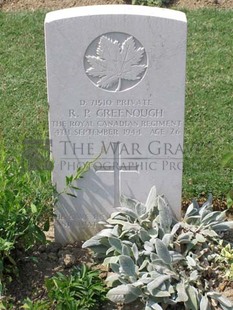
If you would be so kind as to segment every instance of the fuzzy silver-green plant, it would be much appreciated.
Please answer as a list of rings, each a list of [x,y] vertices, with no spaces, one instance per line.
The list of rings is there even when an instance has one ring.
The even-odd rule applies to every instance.
[[[123,196],[121,200],[121,207],[104,223],[105,227],[102,231],[84,243],[83,247],[92,249],[96,256],[103,259],[103,263],[108,265],[111,271],[106,280],[110,289],[107,296],[112,302],[130,303],[139,298],[145,303],[145,310],[160,310],[169,305],[183,305],[186,310],[208,310],[215,304],[223,310],[232,309],[233,306],[230,301],[217,292],[212,292],[213,287],[218,286],[205,279],[209,277],[221,277],[221,268],[225,267],[223,263],[216,264],[216,259],[220,254],[219,242],[223,231],[233,228],[233,222],[227,222],[225,212],[212,211],[211,196],[201,208],[195,201],[189,206],[182,221],[178,222],[172,214],[170,207],[162,196],[157,196],[155,186],[150,192],[145,204]]]

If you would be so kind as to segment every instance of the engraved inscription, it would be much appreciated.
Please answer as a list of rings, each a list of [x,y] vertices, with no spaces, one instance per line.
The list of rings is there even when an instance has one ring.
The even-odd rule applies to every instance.
[[[133,87],[140,82],[146,72],[147,64],[147,59],[144,47],[132,36],[121,33],[108,33],[99,37],[91,43],[86,52],[84,61],[86,73],[95,86],[107,91],[117,92],[124,91]],[[95,55],[90,55],[89,52],[94,49]],[[97,39],[97,47],[91,46],[96,44]]]
[[[155,104],[151,98],[127,99],[112,98],[112,99],[103,98],[99,99],[87,98],[78,99],[78,107],[68,109],[66,115],[67,116],[66,120],[55,120],[51,121],[51,129],[56,137],[101,136],[121,137],[122,136],[136,136],[134,137],[145,135],[153,137],[158,136],[169,136],[173,137],[182,135],[183,122],[178,119],[170,119],[164,109],[155,105]]]

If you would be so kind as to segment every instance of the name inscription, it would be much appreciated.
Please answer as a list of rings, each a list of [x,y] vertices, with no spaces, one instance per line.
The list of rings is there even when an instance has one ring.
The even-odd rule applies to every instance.
[[[51,123],[54,135],[62,137],[81,136],[110,136],[114,137],[125,136],[140,136],[144,134],[151,136],[165,136],[170,135],[172,136],[181,134],[182,123],[181,120],[172,120],[166,118],[166,114],[164,109],[154,107],[151,99],[142,98],[137,100],[133,99],[104,99],[98,100],[94,99],[88,100],[82,98],[79,102],[79,109],[67,109],[66,121],[52,121]]]
[[[134,99],[115,99],[80,99],[78,103],[78,108],[67,109],[66,113],[63,120],[55,120],[51,121],[51,128],[55,137],[57,137],[60,147],[62,156],[60,163],[60,169],[65,169],[69,171],[77,169],[78,166],[100,155],[100,159],[95,164],[96,170],[107,170],[109,166],[117,168],[114,164],[114,159],[116,156],[116,148],[123,165],[127,167],[133,166],[140,170],[182,170],[182,145],[173,141],[173,137],[182,135],[183,125],[182,121],[178,119],[169,119],[167,111],[163,108],[156,106],[150,98]],[[112,137],[113,141],[121,141],[119,142],[107,142],[100,137]],[[85,137],[92,139],[85,142],[77,138]],[[127,137],[132,136],[129,142]],[[143,140],[137,141],[137,137],[138,137]],[[97,140],[92,140],[95,136]]]

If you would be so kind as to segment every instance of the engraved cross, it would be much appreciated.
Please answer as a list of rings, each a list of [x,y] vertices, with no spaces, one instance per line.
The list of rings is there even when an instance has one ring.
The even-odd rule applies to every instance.
[[[122,165],[121,160],[120,154],[119,150],[120,142],[114,142],[117,146],[115,149],[113,161],[113,165],[99,167],[95,167],[95,171],[98,173],[99,172],[113,172],[114,176],[114,206],[115,208],[120,206],[121,186],[121,173],[124,172],[134,172],[138,173],[138,165],[127,165],[129,166]]]

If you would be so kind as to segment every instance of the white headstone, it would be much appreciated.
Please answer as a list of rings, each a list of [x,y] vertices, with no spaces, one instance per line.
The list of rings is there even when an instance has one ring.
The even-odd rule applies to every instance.
[[[55,230],[56,239],[63,243],[78,240],[84,240],[101,228],[96,224],[110,215],[119,205],[119,196],[123,194],[144,202],[151,187],[155,185],[159,194],[164,194],[177,217],[180,217],[182,177],[185,80],[186,38],[186,18],[184,13],[171,10],[139,6],[115,5],[73,8],[48,13],[45,20],[47,68],[50,134],[54,163],[53,180],[59,192],[65,188],[65,177],[74,173],[79,166],[98,157],[78,185],[82,190],[77,193],[78,198],[73,198],[65,194],[61,195],[58,203]]]

